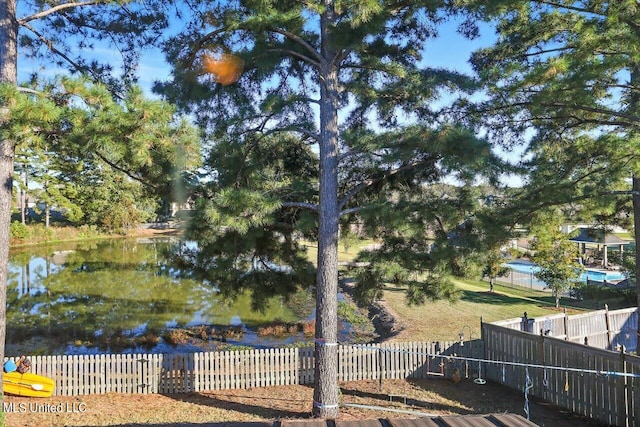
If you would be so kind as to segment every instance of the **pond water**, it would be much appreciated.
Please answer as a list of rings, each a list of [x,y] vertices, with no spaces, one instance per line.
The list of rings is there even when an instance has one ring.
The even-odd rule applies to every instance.
[[[254,347],[280,345],[312,340],[313,296],[304,290],[287,303],[281,298],[273,298],[263,312],[251,310],[250,295],[244,294],[231,301],[223,299],[211,285],[194,280],[178,278],[165,256],[167,250],[176,242],[166,238],[128,240],[116,239],[25,249],[11,252],[7,296],[7,355],[34,354],[75,354],[121,352],[161,352],[224,348],[231,344],[242,344]],[[341,337],[344,341],[351,332],[349,325],[342,321]],[[286,334],[274,333],[275,325],[288,330]]]

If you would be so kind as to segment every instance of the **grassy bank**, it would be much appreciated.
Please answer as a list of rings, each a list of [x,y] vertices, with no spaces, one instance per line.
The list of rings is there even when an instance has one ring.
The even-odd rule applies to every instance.
[[[421,306],[407,306],[403,287],[388,286],[384,292],[384,303],[395,317],[399,318],[405,330],[392,339],[396,341],[454,341],[459,339],[459,333],[464,331],[465,339],[480,338],[480,320],[487,322],[521,317],[525,311],[530,318],[557,314],[560,310],[555,308],[555,301],[550,292],[541,291],[524,288],[513,288],[496,284],[494,293],[488,292],[489,284],[479,280],[453,278],[453,282],[461,291],[461,298],[453,304],[446,301],[430,301]],[[340,245],[338,256],[340,262],[353,261],[361,250],[376,242],[370,240],[361,240],[346,248]],[[585,310],[602,308],[602,303],[598,301],[580,301],[561,299],[561,305],[567,307],[570,313],[574,313]],[[317,255],[317,244],[305,241],[308,258],[315,263]]]
[[[496,285],[494,293],[488,292],[488,284],[480,281],[454,279],[454,283],[462,292],[461,298],[455,304],[444,301],[429,302],[422,306],[407,306],[403,290],[396,288],[388,288],[384,293],[385,302],[404,322],[405,330],[394,339],[400,341],[414,340],[435,341],[457,341],[460,332],[464,332],[465,339],[480,337],[480,320],[487,322],[521,317],[525,311],[530,318],[557,314],[559,310],[554,307],[553,298],[550,293],[525,289],[514,289]],[[567,309],[574,313],[583,309],[571,304]],[[569,303],[569,300],[562,300],[561,303]]]
[[[109,233],[101,230],[94,226],[82,226],[78,227],[64,226],[54,226],[46,227],[42,224],[29,225],[25,225],[18,222],[13,222],[11,228],[10,247],[13,248],[78,241],[100,239],[131,237],[145,236],[170,233],[176,233],[176,230],[144,229],[135,228],[130,230],[126,233]]]

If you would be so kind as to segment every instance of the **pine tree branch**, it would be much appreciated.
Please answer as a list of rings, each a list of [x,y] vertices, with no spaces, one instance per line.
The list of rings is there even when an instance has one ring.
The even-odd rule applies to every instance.
[[[99,81],[98,76],[94,73],[89,68],[85,67],[74,61],[68,56],[63,52],[57,49],[53,44],[53,42],[46,38],[34,28],[28,24],[22,24],[22,28],[23,27],[31,31],[40,41],[46,45],[51,52],[58,56],[62,58],[68,63],[73,66],[76,70],[86,74],[90,74],[95,82]]]
[[[132,179],[140,183],[153,189],[158,189],[158,186],[146,180],[141,177],[134,174],[130,171],[119,165],[109,160],[101,153],[97,149],[93,153],[108,165],[114,169],[123,173]]]
[[[79,2],[65,3],[54,6],[48,9],[26,17],[17,20],[18,25],[24,25],[29,22],[40,19],[47,16],[58,12],[62,10],[81,7],[92,6],[100,4],[106,4],[110,2],[106,0],[94,0],[96,1]]]
[[[361,211],[370,207],[371,206],[357,206],[359,207],[355,207],[347,209],[340,211],[339,215],[340,217]]]
[[[633,194],[633,192],[621,191],[623,192],[613,191],[596,191],[598,192],[584,194],[572,197],[559,199],[547,199],[527,209],[516,217],[513,222],[511,229],[519,223],[526,217],[539,210],[547,207],[563,205],[577,202],[589,199],[594,197],[601,196],[621,194]],[[606,167],[602,167],[591,170],[570,183],[575,186],[594,174],[606,172],[607,168]],[[546,191],[537,191],[537,194],[546,194]],[[527,195],[526,191],[519,194]],[[565,175],[566,176],[570,175],[568,170]]]
[[[309,57],[297,52],[291,50],[281,49],[270,49],[265,52],[272,52],[284,54],[300,59],[305,62],[313,66],[318,69],[320,68],[320,63],[311,59]]]
[[[308,138],[312,139],[317,142],[321,141],[320,140],[320,134],[296,127],[295,129],[290,129],[291,131],[300,132],[300,133]],[[285,128],[284,131],[285,131],[289,130]]]
[[[595,11],[584,8],[562,4],[550,1],[542,0],[536,0],[535,2],[540,4],[549,6],[554,7],[560,9],[568,10],[576,12],[594,15],[599,16],[606,18],[608,16],[605,14],[599,13]]]
[[[609,16],[605,13],[602,13],[587,9],[575,6],[571,6],[549,1],[541,0],[537,0],[537,3],[545,5],[575,12],[593,15],[601,17],[606,19]],[[633,28],[637,31],[640,31],[640,25],[634,22],[627,19],[620,20]]]
[[[545,107],[554,108],[572,109],[582,111],[608,116],[612,116],[621,119],[627,119],[627,121],[600,120],[590,119],[584,121],[591,123],[598,123],[606,125],[613,124],[617,124],[637,126],[640,121],[640,116],[622,111],[617,111],[609,109],[597,107],[592,107],[584,105],[579,105],[560,102],[517,102],[495,108],[491,107],[486,109],[479,109],[478,112],[483,112],[487,113],[498,110],[506,110],[510,108],[517,107],[541,106]],[[570,118],[573,116],[568,115],[564,117]],[[578,119],[577,115],[575,118]]]
[[[318,212],[319,208],[317,204],[315,204],[304,202],[282,202],[281,205],[283,207],[294,207],[306,209],[316,212]]]
[[[309,63],[314,64],[318,66],[323,63],[324,59],[316,49],[305,40],[301,37],[296,34],[290,32],[282,29],[275,28],[271,28],[269,31],[277,33],[282,35],[301,46],[311,54],[316,59],[312,61],[309,57]]]
[[[370,152],[355,151],[351,150],[343,153],[339,155],[338,160],[339,163],[351,157],[365,155],[378,157],[382,158],[382,155],[376,153]]]
[[[427,160],[415,161],[409,163],[396,169],[394,169],[387,171],[377,178],[372,178],[364,181],[354,187],[345,194],[338,202],[339,209],[341,209],[355,196],[362,191],[373,186],[374,185],[400,173],[414,168],[432,161],[432,159]]]

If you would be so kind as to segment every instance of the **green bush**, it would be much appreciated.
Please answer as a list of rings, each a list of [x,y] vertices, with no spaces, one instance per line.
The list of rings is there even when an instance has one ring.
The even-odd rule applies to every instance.
[[[29,238],[31,233],[28,227],[20,221],[15,221],[10,224],[10,237],[14,239],[23,240]]]
[[[637,290],[634,288],[619,288],[594,284],[582,284],[571,289],[571,296],[579,300],[605,300],[621,298],[624,302],[632,305],[637,302]]]
[[[526,255],[526,251],[516,248],[510,247],[508,250],[509,255],[511,259],[518,259],[523,257]]]
[[[29,233],[32,238],[37,241],[48,241],[54,238],[55,234],[52,228],[46,227],[42,224],[37,224],[29,227]]]
[[[77,228],[78,232],[78,238],[84,239],[91,238],[95,238],[101,235],[96,225],[82,225]]]

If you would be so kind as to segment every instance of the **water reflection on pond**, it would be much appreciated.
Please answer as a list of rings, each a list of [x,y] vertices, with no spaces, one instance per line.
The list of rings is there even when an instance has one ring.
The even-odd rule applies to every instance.
[[[129,240],[108,240],[25,249],[11,252],[7,298],[7,356],[18,355],[22,353],[65,354],[80,353],[189,350],[219,345],[219,341],[238,342],[254,346],[309,339],[302,329],[312,316],[312,298],[307,291],[296,296],[296,301],[288,304],[280,298],[274,298],[263,312],[252,310],[249,295],[242,295],[234,301],[223,301],[212,286],[193,280],[178,279],[162,254],[173,243],[166,238]],[[277,319],[286,324],[290,333],[286,338],[260,337],[257,332],[259,327],[272,324]],[[196,328],[177,335],[175,331],[168,333],[167,328],[183,327],[209,325],[205,328]],[[204,337],[196,344],[191,338]],[[294,325],[297,321],[301,325],[297,331]]]

